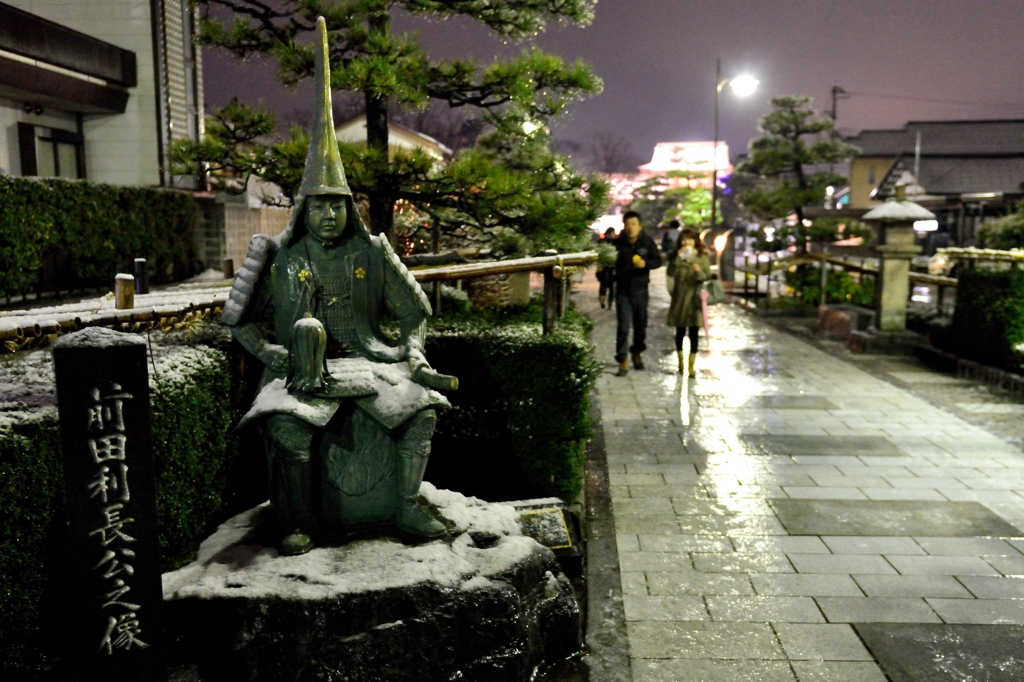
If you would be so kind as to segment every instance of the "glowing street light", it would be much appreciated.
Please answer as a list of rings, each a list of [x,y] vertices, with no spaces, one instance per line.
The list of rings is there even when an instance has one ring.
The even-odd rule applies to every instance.
[[[755,92],[760,81],[752,76],[748,75],[741,75],[732,79],[729,84],[732,89],[734,94],[738,96],[743,97],[751,95]]]
[[[722,78],[720,60],[716,58],[716,87],[714,105],[714,131],[713,156],[712,198],[711,207],[711,229],[715,228],[717,216],[717,145],[719,138],[719,94],[725,85],[729,84],[735,95],[742,97],[748,96],[754,93],[760,81],[752,76],[748,75],[740,75]]]

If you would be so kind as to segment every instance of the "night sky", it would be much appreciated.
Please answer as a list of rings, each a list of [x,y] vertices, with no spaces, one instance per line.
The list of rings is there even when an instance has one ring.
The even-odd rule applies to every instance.
[[[734,156],[745,150],[770,97],[785,94],[812,96],[817,109],[828,109],[830,87],[840,85],[852,96],[839,102],[838,121],[842,132],[902,126],[907,120],[998,118],[1024,118],[1024,0],[599,0],[594,23],[586,28],[552,27],[536,40],[536,44],[567,59],[584,58],[604,80],[604,94],[572,106],[569,116],[554,126],[555,138],[585,143],[592,134],[605,131],[627,137],[637,155],[647,161],[655,142],[712,139],[715,57],[721,58],[724,74],[750,73],[761,80],[761,89],[748,99],[737,99],[726,87],[721,100],[721,131]],[[311,109],[309,87],[287,91],[276,82],[274,64],[255,61],[244,64],[224,53],[204,51],[206,107],[220,106],[236,95],[250,101],[261,99],[272,109],[284,115]],[[503,45],[483,28],[468,21],[433,22],[400,17],[394,30],[418,30],[427,52],[438,59],[473,56],[482,60],[519,52],[524,45]]]

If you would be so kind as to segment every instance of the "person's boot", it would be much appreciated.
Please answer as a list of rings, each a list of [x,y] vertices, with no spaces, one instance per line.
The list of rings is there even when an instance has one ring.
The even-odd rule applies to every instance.
[[[628,361],[624,359],[625,360],[620,361],[617,373],[616,374],[617,377],[624,377],[628,375],[629,367]]]
[[[314,546],[312,536],[315,522],[314,518],[312,494],[312,474],[310,461],[280,463],[279,475],[281,479],[279,483],[281,504],[277,511],[285,535],[280,544],[279,551],[281,555],[298,555],[308,553]]]
[[[692,378],[696,376],[695,366],[695,362],[697,355],[696,353],[689,353],[688,372],[688,376]]]
[[[678,350],[676,352],[678,359],[678,368],[679,374],[685,373],[686,369],[686,357],[684,351]]]
[[[632,361],[634,369],[640,370],[644,370],[644,365],[640,353],[632,353]]]
[[[426,539],[434,539],[444,536],[447,531],[444,525],[434,518],[418,502],[419,490],[429,458],[430,443],[436,419],[425,419],[411,426],[402,438],[397,447],[398,483],[398,507],[395,518],[395,524],[400,531],[417,538]]]

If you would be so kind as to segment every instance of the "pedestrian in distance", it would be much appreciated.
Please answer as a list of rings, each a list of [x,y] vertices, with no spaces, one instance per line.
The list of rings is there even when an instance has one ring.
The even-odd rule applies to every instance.
[[[668,254],[677,249],[678,240],[681,230],[681,223],[677,220],[672,220],[668,225],[662,239],[661,248],[663,253]]]
[[[705,283],[711,276],[709,259],[707,250],[694,230],[688,228],[681,231],[677,250],[670,254],[667,275],[673,278],[673,285],[670,292],[671,300],[667,321],[668,325],[675,327],[675,347],[678,358],[680,375],[687,370],[690,377],[696,377],[695,366],[696,354],[698,347],[699,329],[703,324],[702,305],[699,297]],[[688,363],[684,363],[683,338],[689,335],[689,350]]]
[[[614,243],[617,250],[616,273],[617,336],[616,343],[616,360],[619,364],[616,376],[627,376],[629,368],[627,353],[631,355],[633,367],[639,370],[644,369],[641,354],[647,348],[645,343],[648,313],[650,271],[662,266],[662,259],[656,243],[643,230],[639,214],[632,210],[624,214],[624,227]],[[629,345],[629,334],[631,325],[633,332],[633,343]]]
[[[599,284],[599,302],[602,309],[606,308],[611,309],[615,299],[615,293],[616,289],[615,285],[616,269],[614,265],[608,266],[600,266],[599,264],[596,274]],[[612,245],[616,236],[614,228],[609,227],[605,232],[601,238],[601,242]]]

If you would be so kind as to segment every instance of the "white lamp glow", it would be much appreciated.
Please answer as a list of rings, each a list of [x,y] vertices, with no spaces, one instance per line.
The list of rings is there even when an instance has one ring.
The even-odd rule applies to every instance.
[[[749,96],[755,92],[760,81],[749,75],[741,75],[732,79],[729,84],[735,95],[742,97]]]
[[[914,222],[913,227],[915,231],[924,232],[936,231],[938,228],[938,220],[919,220]]]

